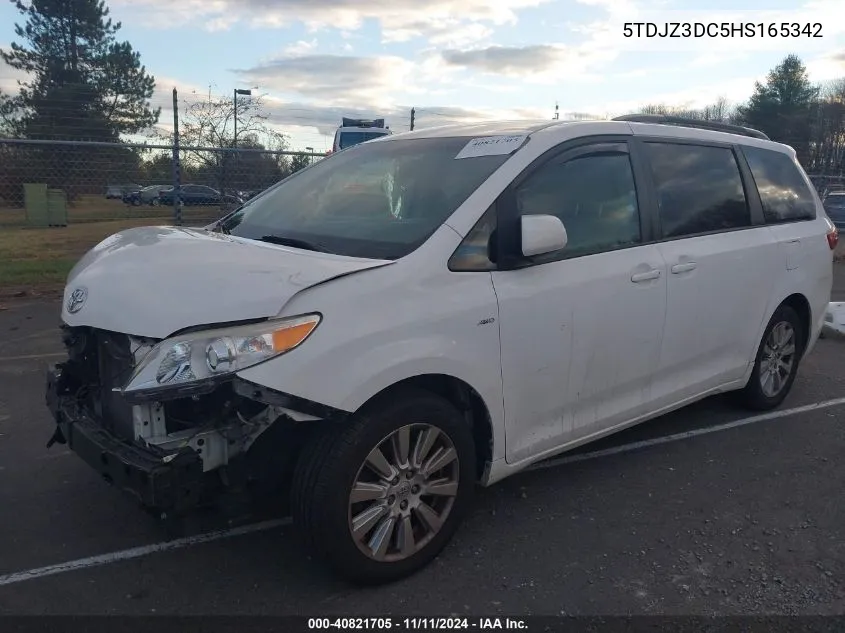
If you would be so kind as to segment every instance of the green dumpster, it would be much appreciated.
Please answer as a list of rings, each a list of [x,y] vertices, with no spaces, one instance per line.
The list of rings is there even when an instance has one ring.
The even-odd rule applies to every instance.
[[[68,226],[67,202],[67,196],[63,190],[55,189],[49,189],[45,183],[24,183],[24,190],[26,218],[28,226],[41,227]]]
[[[67,197],[65,191],[58,189],[47,189],[47,196],[48,218],[49,226],[54,227],[62,227],[67,226],[68,222],[67,203]]]
[[[42,183],[24,183],[24,198],[27,224],[31,226],[44,227],[49,226],[48,190],[47,185]]]

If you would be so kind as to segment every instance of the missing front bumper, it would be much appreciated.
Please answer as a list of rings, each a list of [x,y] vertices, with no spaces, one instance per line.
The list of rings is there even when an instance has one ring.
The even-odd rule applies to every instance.
[[[57,432],[52,441],[64,443],[107,481],[116,487],[135,497],[148,509],[164,512],[184,512],[197,506],[202,496],[204,480],[202,458],[189,448],[168,452],[144,448],[117,438],[89,416],[66,390],[63,384],[60,367],[52,367],[46,373],[46,401],[57,425]]]

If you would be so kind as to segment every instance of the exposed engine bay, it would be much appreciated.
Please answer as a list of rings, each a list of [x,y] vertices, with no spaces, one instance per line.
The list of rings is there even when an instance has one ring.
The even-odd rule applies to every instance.
[[[296,422],[321,419],[286,407],[285,397],[236,378],[213,387],[200,395],[161,394],[157,401],[130,402],[121,391],[138,364],[159,341],[85,327],[63,327],[63,340],[68,353],[68,360],[56,366],[52,374],[55,385],[48,393],[48,404],[59,422],[51,443],[67,443],[74,430],[92,440],[91,453],[99,452],[100,472],[109,480],[137,494],[145,505],[159,505],[161,494],[138,492],[137,488],[168,467],[167,477],[172,480],[175,471],[179,471],[178,481],[168,481],[167,488],[183,488],[180,505],[195,503],[208,478],[225,488],[247,476],[244,468],[246,461],[263,461],[259,469],[280,470],[287,446],[279,446],[279,432],[294,436]],[[273,426],[274,430],[271,451],[250,451],[258,439]],[[97,455],[93,454],[86,459],[92,465],[99,466]],[[117,482],[116,477],[132,479],[137,474],[140,481]],[[260,453],[255,460],[246,460],[247,453]],[[72,445],[81,454],[86,452]],[[176,500],[169,498],[167,506]]]

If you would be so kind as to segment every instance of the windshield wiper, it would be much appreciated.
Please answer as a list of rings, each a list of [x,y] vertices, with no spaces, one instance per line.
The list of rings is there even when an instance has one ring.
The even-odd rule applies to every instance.
[[[330,251],[321,245],[316,243],[310,242],[296,238],[274,235],[265,235],[258,239],[264,242],[318,252],[329,253]]]

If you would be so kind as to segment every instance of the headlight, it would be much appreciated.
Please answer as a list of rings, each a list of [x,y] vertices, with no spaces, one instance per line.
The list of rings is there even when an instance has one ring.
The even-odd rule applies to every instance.
[[[123,390],[123,394],[139,396],[143,393],[164,390],[190,393],[196,388],[215,384],[220,379],[294,349],[307,339],[322,319],[318,313],[280,320],[273,320],[247,326],[197,332],[165,340],[155,346],[136,368]]]

